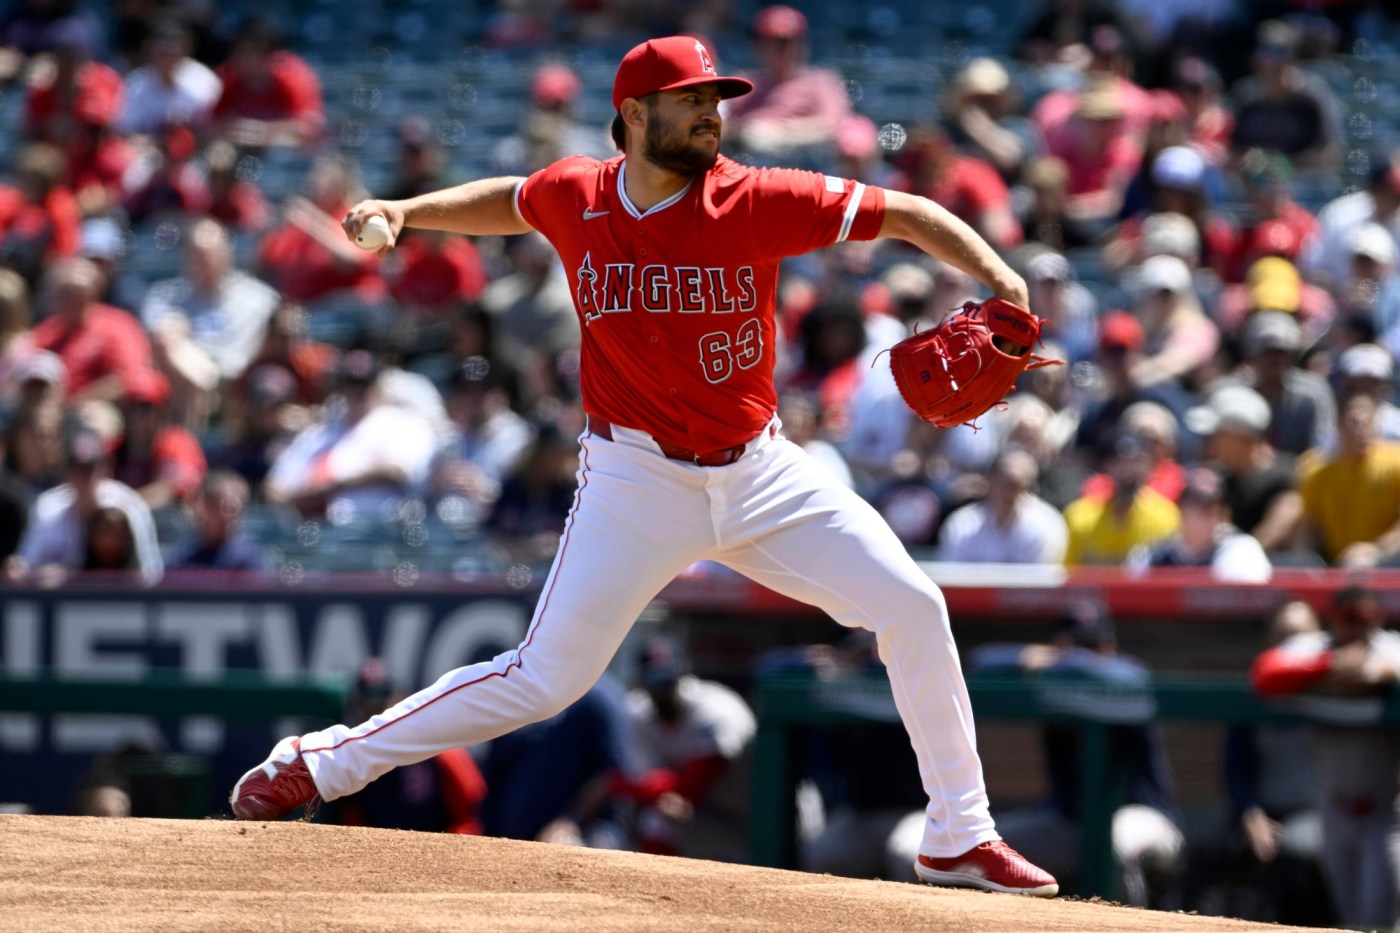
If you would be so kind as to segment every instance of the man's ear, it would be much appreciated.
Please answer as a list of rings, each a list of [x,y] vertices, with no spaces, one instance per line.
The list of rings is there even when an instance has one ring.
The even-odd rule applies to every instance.
[[[645,128],[645,118],[646,106],[637,98],[625,98],[619,112],[627,126],[640,130]]]

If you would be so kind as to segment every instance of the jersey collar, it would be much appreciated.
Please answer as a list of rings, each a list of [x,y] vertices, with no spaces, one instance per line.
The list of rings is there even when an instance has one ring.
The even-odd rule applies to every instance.
[[[693,176],[683,188],[644,212],[640,211],[632,202],[626,192],[625,185],[626,158],[620,162],[616,183],[618,196],[625,210],[635,219],[639,220],[657,213],[673,205],[682,199],[688,192],[694,183]]]

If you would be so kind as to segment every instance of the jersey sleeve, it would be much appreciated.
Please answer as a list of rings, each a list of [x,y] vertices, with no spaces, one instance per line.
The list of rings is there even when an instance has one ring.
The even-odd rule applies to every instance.
[[[763,243],[770,244],[775,258],[797,255],[848,240],[871,240],[878,235],[884,219],[885,200],[884,189],[848,179],[793,169],[766,169],[761,171],[755,189],[753,210],[755,226]]]
[[[586,157],[574,156],[557,161],[532,174],[517,186],[514,195],[515,208],[520,217],[533,228],[550,239],[551,222],[574,215],[568,208],[576,205],[584,174],[596,161]]]

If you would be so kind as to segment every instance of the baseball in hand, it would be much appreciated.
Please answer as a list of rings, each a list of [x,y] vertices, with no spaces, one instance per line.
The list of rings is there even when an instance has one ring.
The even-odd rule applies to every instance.
[[[388,244],[390,237],[390,227],[388,221],[382,215],[373,215],[364,222],[355,240],[356,245],[361,249],[367,251],[377,251]]]

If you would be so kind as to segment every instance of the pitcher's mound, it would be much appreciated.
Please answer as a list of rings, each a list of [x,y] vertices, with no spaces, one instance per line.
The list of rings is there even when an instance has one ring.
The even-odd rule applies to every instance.
[[[1280,930],[1271,926],[1073,902],[949,890],[636,854],[578,849],[504,840],[303,824],[6,816],[0,818],[0,931],[295,931],[299,932],[408,930],[628,931],[840,930],[939,931],[1145,931]]]

